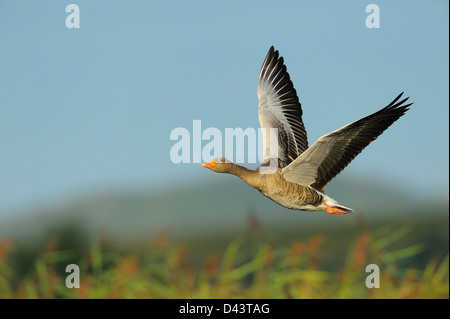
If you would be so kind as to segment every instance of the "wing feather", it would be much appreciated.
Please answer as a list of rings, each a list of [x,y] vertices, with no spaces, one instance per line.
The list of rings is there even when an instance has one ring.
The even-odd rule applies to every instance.
[[[323,188],[326,184],[338,174],[368,145],[380,135],[406,112],[412,103],[404,105],[408,98],[402,100],[397,102],[403,94],[403,92],[387,106],[379,111],[351,123],[339,129],[321,137],[309,148],[289,165],[282,170],[282,174],[286,180],[306,186],[311,186],[319,190]]]
[[[283,58],[278,56],[279,54],[272,45],[265,59],[260,71],[257,91],[259,101],[258,112],[261,128],[266,129],[265,135],[263,134],[265,162],[270,154],[270,147],[269,128],[276,128],[278,132],[278,167],[285,167],[305,151],[308,147],[307,136],[302,119],[302,109],[295,89],[287,71]]]

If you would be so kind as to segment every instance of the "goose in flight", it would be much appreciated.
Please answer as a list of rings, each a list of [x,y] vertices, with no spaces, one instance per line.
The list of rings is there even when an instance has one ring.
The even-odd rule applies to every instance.
[[[307,134],[302,119],[302,109],[295,89],[287,71],[283,58],[279,54],[272,45],[265,59],[260,72],[257,89],[259,103],[258,108],[259,122],[263,130],[264,152],[264,159],[260,167],[253,171],[231,162],[223,157],[216,158],[201,165],[218,173],[227,173],[235,175],[277,203],[289,209],[312,211],[325,211],[330,214],[345,214],[353,211],[352,209],[338,204],[334,199],[324,194],[324,186],[338,174],[368,145],[404,114],[412,103],[405,104],[408,98],[401,99],[403,92],[399,95],[388,105],[380,110],[321,137],[308,148]],[[270,143],[274,140],[269,137],[273,128],[277,133],[275,143],[279,145],[277,157],[271,157]],[[269,173],[263,169],[272,165],[276,168]]]

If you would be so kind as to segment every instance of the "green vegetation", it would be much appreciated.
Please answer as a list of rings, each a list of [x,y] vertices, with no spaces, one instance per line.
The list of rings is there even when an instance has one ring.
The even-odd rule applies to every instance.
[[[263,233],[255,220],[251,219],[245,234],[231,239],[222,239],[221,245],[213,245],[222,249],[208,249],[211,239],[181,242],[168,240],[166,232],[162,232],[147,243],[123,246],[101,239],[88,240],[80,228],[68,228],[33,244],[6,237],[0,243],[0,298],[6,298],[449,298],[449,267],[448,244],[439,246],[443,238],[433,242],[427,242],[417,238],[422,229],[417,225],[401,225],[389,224],[369,229],[360,225],[354,234],[347,232],[347,237],[338,241],[333,233],[308,235],[305,239],[294,235]],[[80,267],[80,289],[68,289],[65,285],[65,267],[73,262]],[[366,276],[365,267],[369,264],[377,264],[380,269],[380,288],[368,289],[365,285]],[[448,234],[448,227],[443,232]]]

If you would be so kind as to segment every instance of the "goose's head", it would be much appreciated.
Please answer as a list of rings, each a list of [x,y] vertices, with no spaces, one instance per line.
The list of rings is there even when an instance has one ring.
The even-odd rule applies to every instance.
[[[229,173],[232,169],[235,164],[223,157],[219,157],[207,162],[202,164],[202,167],[205,167],[219,173]]]

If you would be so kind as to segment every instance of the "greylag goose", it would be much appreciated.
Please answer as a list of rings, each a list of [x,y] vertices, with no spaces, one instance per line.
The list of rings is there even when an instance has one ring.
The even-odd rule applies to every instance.
[[[319,138],[315,143],[308,147],[307,136],[302,119],[302,109],[295,89],[287,71],[283,58],[279,54],[272,45],[260,70],[257,92],[259,102],[258,111],[261,128],[266,129],[263,139],[265,157],[261,165],[255,170],[251,170],[231,162],[223,157],[216,158],[201,165],[218,173],[227,173],[235,175],[277,203],[289,209],[312,211],[325,211],[330,214],[346,214],[354,211],[350,208],[340,205],[337,201],[324,194],[324,186],[346,167],[363,149],[385,131],[388,127],[405,114],[411,104],[405,104],[408,98],[401,99],[403,92],[394,99],[389,105],[374,113],[355,121]],[[278,151],[277,158],[269,157],[270,141],[268,132],[271,127],[277,130]],[[271,173],[263,172],[263,168],[267,168],[270,163],[275,163],[275,169]]]

